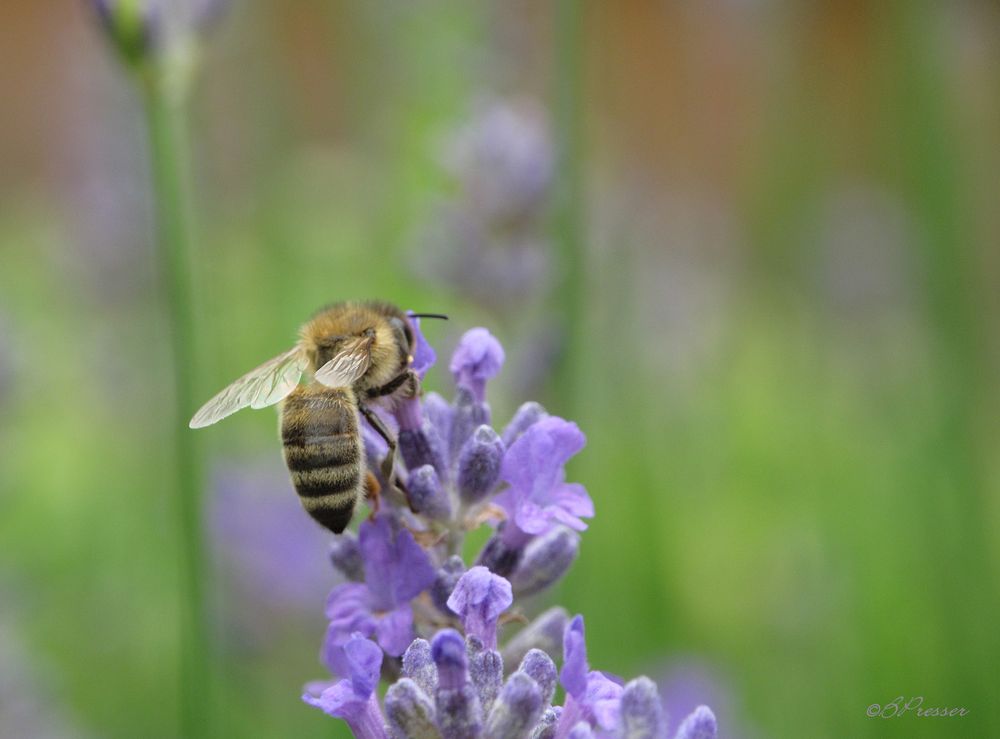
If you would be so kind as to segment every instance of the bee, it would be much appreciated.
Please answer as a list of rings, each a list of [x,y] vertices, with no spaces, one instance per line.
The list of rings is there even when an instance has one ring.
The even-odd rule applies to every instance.
[[[279,415],[284,460],[304,509],[323,527],[340,534],[350,521],[360,496],[371,497],[377,510],[379,482],[366,466],[360,422],[362,416],[387,443],[389,450],[381,465],[384,480],[391,481],[396,441],[377,414],[370,409],[369,402],[389,406],[419,394],[419,379],[411,368],[416,338],[409,316],[394,305],[379,301],[337,303],[321,310],[299,329],[300,339],[294,347],[245,374],[209,400],[190,420],[190,428],[206,427],[246,407],[259,409],[284,401]],[[309,384],[298,384],[304,372],[312,376]],[[427,317],[446,318],[437,314],[418,314]]]

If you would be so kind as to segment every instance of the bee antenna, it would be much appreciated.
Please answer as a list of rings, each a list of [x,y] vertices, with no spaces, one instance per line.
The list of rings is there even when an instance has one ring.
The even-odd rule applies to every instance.
[[[444,314],[432,313],[409,313],[410,317],[417,318],[433,318],[437,319],[448,320],[448,316]]]

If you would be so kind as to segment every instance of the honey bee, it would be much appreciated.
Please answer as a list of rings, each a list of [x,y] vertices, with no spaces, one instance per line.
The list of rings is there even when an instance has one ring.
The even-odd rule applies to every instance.
[[[334,533],[341,533],[350,521],[359,498],[364,494],[378,502],[379,482],[366,466],[360,423],[360,415],[387,441],[389,451],[381,465],[384,480],[391,481],[396,440],[367,403],[389,404],[418,395],[419,379],[411,368],[416,337],[408,315],[388,302],[341,302],[320,310],[300,330],[300,339],[294,347],[245,374],[208,401],[189,422],[191,429],[209,426],[245,407],[257,409],[283,402],[280,425],[284,459],[303,507],[316,521]],[[309,373],[313,381],[300,386],[302,374]],[[427,317],[446,318],[437,314],[418,314]]]

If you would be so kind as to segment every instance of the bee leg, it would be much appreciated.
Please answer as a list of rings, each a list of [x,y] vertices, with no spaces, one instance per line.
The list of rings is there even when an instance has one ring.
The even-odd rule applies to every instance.
[[[396,448],[396,442],[392,435],[378,416],[363,404],[359,403],[358,406],[359,410],[371,426],[386,442],[388,446],[388,451],[380,466],[380,471],[385,479],[390,485],[394,485],[400,487],[399,481],[393,479],[394,464],[394,459]]]
[[[364,484],[366,498],[370,503],[372,512],[371,517],[377,515],[380,510],[380,493],[381,487],[375,475],[369,470],[366,473]]]
[[[376,388],[371,388],[366,391],[366,395],[369,399],[386,396],[394,393],[405,385],[405,388],[401,394],[401,397],[408,399],[415,397],[419,392],[419,379],[413,370],[407,370],[402,373],[384,385]]]

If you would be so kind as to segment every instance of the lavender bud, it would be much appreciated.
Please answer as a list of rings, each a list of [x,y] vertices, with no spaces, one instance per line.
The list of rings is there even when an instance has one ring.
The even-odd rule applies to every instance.
[[[683,720],[676,733],[675,739],[716,739],[717,733],[717,721],[712,711],[706,706],[702,705],[698,707]]]
[[[454,590],[455,586],[465,571],[465,564],[459,555],[452,555],[438,571],[436,579],[430,589],[430,595],[435,605],[442,613],[451,614],[451,610],[447,605],[447,601]]]
[[[508,525],[505,521],[488,541],[479,554],[476,563],[499,575],[507,577],[516,569],[523,553],[523,547],[512,547],[503,537],[503,530]]]
[[[411,679],[403,678],[388,688],[384,702],[385,712],[393,737],[400,739],[440,739],[441,735],[434,722],[434,706],[430,698]]]
[[[406,650],[402,658],[402,676],[411,680],[428,696],[433,695],[436,689],[438,681],[437,669],[431,657],[431,644],[424,639],[419,638],[414,640]]]
[[[491,649],[485,649],[481,640],[474,636],[468,636],[466,640],[469,665],[469,671],[472,682],[476,689],[483,715],[488,714],[501,687],[503,680],[503,663],[499,652]]]
[[[469,390],[478,402],[482,403],[485,397],[485,386],[487,381],[498,373],[504,361],[504,351],[499,342],[486,328],[472,328],[464,334],[454,352],[449,367],[458,386]]]
[[[522,662],[530,650],[537,649],[550,654],[556,654],[561,653],[564,633],[568,622],[567,612],[562,607],[553,607],[542,613],[507,642],[502,651],[504,663],[509,665],[518,664]]]
[[[456,461],[466,441],[480,425],[489,425],[491,416],[489,405],[484,402],[477,401],[470,390],[460,386],[456,393],[453,409],[448,449],[451,460]]]
[[[558,675],[555,664],[549,655],[538,649],[531,649],[525,655],[519,666],[518,671],[525,674],[537,683],[542,700],[542,706],[550,703],[555,693]]]
[[[431,422],[437,431],[440,439],[450,439],[450,433],[453,410],[449,402],[436,392],[430,392],[425,395],[422,400],[424,416]]]
[[[467,665],[466,646],[464,641],[457,631],[450,629],[441,630],[435,637],[431,645],[431,658],[437,667],[438,675],[438,689],[455,689],[460,688],[467,684]]]
[[[431,652],[433,660],[437,666],[439,679],[435,697],[437,720],[443,739],[464,739],[478,735],[480,730],[480,715],[481,711],[476,693],[469,681],[466,669],[467,663],[465,642],[455,630],[447,629],[438,633],[433,640]]]
[[[458,460],[457,481],[460,496],[464,502],[472,504],[480,501],[494,488],[499,476],[505,448],[499,437],[493,429],[486,425],[480,425],[471,438],[467,440],[463,446]]]
[[[621,722],[623,739],[660,739],[665,733],[666,725],[660,697],[655,683],[647,677],[639,677],[626,685],[621,698]]]
[[[549,707],[544,711],[538,724],[530,735],[530,739],[555,739],[557,726],[562,710],[561,706]]]
[[[344,577],[351,581],[360,582],[364,580],[364,564],[358,544],[357,537],[351,532],[346,532],[340,535],[335,536],[330,546],[329,556],[332,564]]]
[[[538,402],[530,401],[521,405],[503,431],[502,438],[505,447],[509,447],[526,429],[549,414],[544,409]]]
[[[580,537],[576,532],[566,527],[560,526],[533,540],[527,546],[515,571],[511,577],[512,586],[519,596],[533,595],[551,586],[564,576],[575,560],[579,551]]]
[[[500,691],[499,696],[490,712],[486,723],[485,734],[493,739],[519,739],[527,735],[537,722],[541,714],[543,702],[538,684],[524,673],[514,672]]]
[[[451,515],[451,504],[447,494],[442,488],[437,473],[432,465],[428,464],[422,466],[411,472],[407,479],[407,490],[409,503],[414,513],[421,513],[433,519],[440,520],[447,520]]]
[[[567,739],[594,739],[595,736],[590,725],[584,721],[580,721],[571,729],[567,735]]]
[[[447,472],[444,455],[443,445],[433,425],[425,418],[422,425],[419,429],[411,430],[400,430],[397,442],[400,453],[408,469],[413,470],[428,464],[432,465],[437,472],[439,477],[443,479]]]

